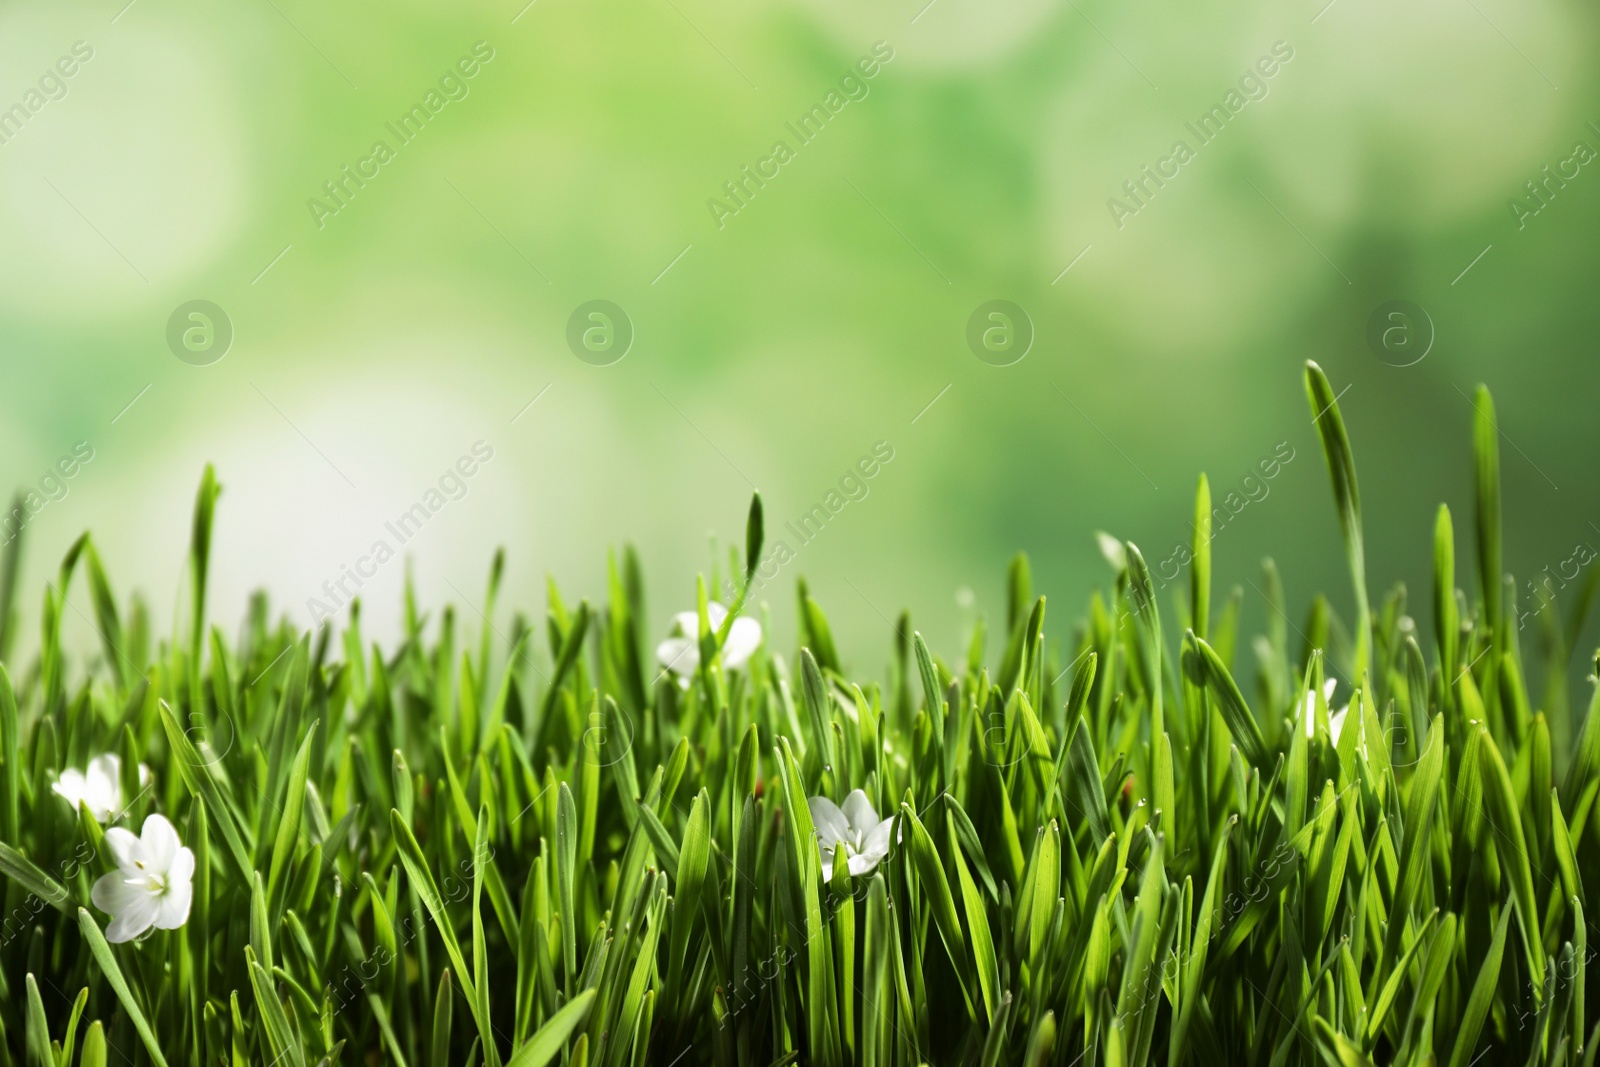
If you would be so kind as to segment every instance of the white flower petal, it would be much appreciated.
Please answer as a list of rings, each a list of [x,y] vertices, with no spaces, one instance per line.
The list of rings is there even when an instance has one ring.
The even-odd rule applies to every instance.
[[[54,792],[65,799],[76,809],[80,802],[87,794],[86,782],[84,774],[75,768],[69,768],[62,771],[57,780],[51,787]]]
[[[91,890],[91,899],[97,908],[114,915],[127,909],[138,897],[149,895],[146,880],[142,878],[128,878],[119,873],[111,873],[102,876],[94,884]]]
[[[694,673],[698,666],[699,659],[697,645],[695,639],[684,637],[673,637],[665,639],[657,646],[656,655],[661,665],[680,675],[688,675]]]
[[[133,940],[150,928],[154,923],[159,910],[158,898],[152,894],[145,892],[129,901],[128,905],[117,913],[105,932],[106,940],[111,943],[121,943]]]
[[[119,870],[134,873],[142,873],[138,864],[145,859],[145,850],[142,841],[130,831],[120,827],[114,827],[106,831],[105,841]]]
[[[146,863],[152,874],[165,875],[172,867],[182,846],[176,830],[166,818],[159,814],[150,814],[142,826],[141,840],[144,847]]]
[[[107,790],[120,788],[120,757],[114,753],[106,753],[93,757],[89,762],[86,775],[91,787]]]
[[[865,792],[857,788],[848,794],[841,809],[857,841],[864,839],[866,835],[874,830],[880,822],[876,812]]]
[[[850,856],[849,863],[850,873],[854,876],[864,875],[875,869],[884,858],[884,853],[861,852]]]
[[[165,875],[170,886],[191,881],[195,871],[196,860],[193,851],[187,847],[180,847]]]
[[[170,930],[179,928],[185,924],[190,913],[192,901],[192,884],[186,882],[170,889],[159,899],[157,913],[152,925],[159,929]]]
[[[830,851],[837,842],[849,840],[850,828],[849,821],[841,810],[829,799],[818,796],[809,799],[808,804],[818,838],[824,847]]]
[[[877,860],[881,860],[887,853],[891,842],[895,821],[894,816],[884,820],[866,834],[862,848],[862,855],[875,856]]]
[[[1330,716],[1330,732],[1334,745],[1338,743],[1342,727],[1346,718],[1349,709],[1348,706],[1335,713]]]
[[[741,616],[734,621],[722,650],[723,663],[730,669],[741,668],[761,645],[762,635],[760,624],[754,619],[747,616]]]
[[[183,925],[189,915],[192,899],[192,877],[196,860],[191,850],[186,848],[180,848],[168,875],[168,889],[160,898],[158,912],[153,924],[159,929],[175,929]]]
[[[849,871],[852,876],[863,876],[873,870],[883,858],[881,855],[875,856],[865,853],[859,853],[850,856],[848,862]]]
[[[699,617],[697,609],[676,613],[673,618],[673,631],[678,635],[693,639],[699,636]],[[726,608],[717,601],[707,601],[707,618],[710,630],[714,633],[719,629],[728,613]]]

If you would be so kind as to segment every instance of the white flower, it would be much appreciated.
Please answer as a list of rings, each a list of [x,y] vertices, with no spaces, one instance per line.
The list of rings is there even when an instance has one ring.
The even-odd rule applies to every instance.
[[[92,815],[101,823],[109,822],[122,814],[123,809],[120,780],[120,759],[115,753],[107,753],[91,758],[86,772],[71,768],[63,770],[52,787],[53,791],[68,801],[76,811],[80,804],[87,804]],[[150,776],[149,767],[139,764],[139,779],[142,784],[148,783]]]
[[[190,912],[195,858],[191,849],[182,846],[173,824],[159,814],[148,815],[140,837],[118,826],[106,831],[105,839],[119,870],[99,878],[92,888],[91,899],[98,908],[114,916],[105,933],[107,941],[117,943],[131,941],[152,927],[174,930],[184,924]]]
[[[874,808],[864,792],[856,788],[847,796],[842,809],[825,797],[811,797],[808,803],[821,851],[824,878],[832,878],[835,849],[842,844],[846,849],[849,873],[853,876],[863,875],[872,871],[887,854],[895,820],[891,817],[880,821]]]
[[[1307,738],[1313,738],[1315,731],[1315,693],[1308,690],[1304,698],[1303,713]],[[1348,710],[1348,706],[1335,712],[1330,710],[1330,733],[1333,743],[1337,745]],[[1324,701],[1332,698],[1336,684],[1336,679],[1328,678],[1324,685]]]
[[[699,663],[698,632],[698,612],[691,611],[675,614],[672,635],[657,645],[656,654],[659,663],[685,680],[697,671]],[[762,639],[761,625],[748,615],[734,619],[721,651],[722,660],[726,668],[735,669],[742,667],[759,646]],[[707,604],[708,623],[713,634],[719,631],[728,613],[723,604],[713,601]]]

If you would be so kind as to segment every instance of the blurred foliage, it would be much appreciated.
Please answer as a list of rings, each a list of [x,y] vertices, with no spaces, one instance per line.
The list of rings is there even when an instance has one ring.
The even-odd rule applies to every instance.
[[[883,610],[907,602],[952,641],[970,620],[956,589],[1026,548],[1041,587],[1077,593],[1104,576],[1091,533],[1102,526],[1162,557],[1186,539],[1194,473],[1234,486],[1283,442],[1306,455],[1316,436],[1293,402],[1293,368],[1310,356],[1326,365],[1366,454],[1372,585],[1424,580],[1433,500],[1465,504],[1471,476],[1450,440],[1469,425],[1474,382],[1495,386],[1505,439],[1506,570],[1526,578],[1594,538],[1595,242],[1600,182],[1586,165],[1521,226],[1510,203],[1595,133],[1594,11],[1569,4],[1460,3],[1129,6],[1090,0],[745,5],[696,0],[318,6],[295,0],[217,7],[112,1],[79,8],[15,5],[0,13],[0,106],[22,100],[81,40],[93,54],[0,150],[0,382],[12,410],[0,431],[4,480],[27,486],[82,440],[98,458],[39,516],[30,579],[83,527],[97,526],[109,563],[164,601],[182,565],[169,551],[194,469],[215,459],[228,487],[217,610],[236,619],[258,579],[296,614],[476,439],[505,457],[413,547],[424,596],[446,598],[506,542],[511,593],[536,597],[543,574],[592,579],[594,542],[633,533],[652,569],[685,575],[705,566],[707,530],[733,538],[750,488],[764,491],[777,528],[811,508],[880,439],[901,457],[785,570],[816,575],[844,636],[890,641]],[[1217,539],[1219,578],[1248,574],[1271,545],[1293,605],[1338,582],[1335,546],[1313,464],[1295,463]],[[308,205],[479,42],[494,57],[319,230]],[[637,331],[628,357],[608,368],[578,362],[564,342],[572,309],[596,297],[621,304]],[[966,350],[967,315],[993,297],[1025,307],[1038,335],[1021,363],[993,368]],[[236,332],[222,362],[193,368],[166,349],[168,314],[195,297],[221,304]],[[1424,307],[1438,337],[1420,364],[1394,368],[1367,347],[1368,316],[1392,298]],[[880,43],[894,55],[808,144],[787,130]],[[1208,144],[1187,131],[1281,43],[1293,54]],[[795,155],[720,228],[707,202],[783,139]],[[1106,204],[1182,138],[1195,154],[1119,228]],[[398,627],[401,567],[367,591],[372,627]],[[653,605],[657,629],[692,589]]]

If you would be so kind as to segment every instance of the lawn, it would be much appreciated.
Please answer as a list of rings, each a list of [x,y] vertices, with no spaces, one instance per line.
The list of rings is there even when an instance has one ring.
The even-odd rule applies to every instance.
[[[1103,538],[1114,579],[1071,624],[1049,630],[1024,557],[1011,564],[1005,613],[961,649],[932,651],[902,614],[885,683],[851,677],[818,602],[798,583],[799,651],[787,658],[765,642],[764,606],[745,601],[766,540],[760,497],[752,502],[743,552],[714,567],[668,632],[646,612],[641,564],[630,549],[611,556],[607,589],[575,604],[552,585],[542,624],[513,611],[505,628],[407,600],[402,640],[385,650],[363,638],[359,603],[310,633],[274,620],[262,596],[236,636],[206,623],[206,594],[217,481],[208,468],[196,498],[184,616],[163,641],[139,598],[119,599],[87,533],[72,545],[43,595],[38,659],[17,662],[16,538],[0,582],[0,856],[0,1065],[415,1065],[1144,1064],[1593,1063],[1584,882],[1600,885],[1600,714],[1575,715],[1565,679],[1595,584],[1560,606],[1546,585],[1523,603],[1501,565],[1497,429],[1487,389],[1476,397],[1473,565],[1458,576],[1453,515],[1439,507],[1430,593],[1415,619],[1404,588],[1368,599],[1356,466],[1333,389],[1314,363],[1305,372],[1352,581],[1349,619],[1320,597],[1294,622],[1270,559],[1255,580],[1272,606],[1265,634],[1241,638],[1239,588],[1212,597],[1210,490],[1200,478],[1186,577],[1163,605],[1137,546]],[[68,589],[82,575],[101,654],[70,662],[60,640]],[[494,620],[504,556],[496,556],[481,605]],[[736,590],[725,609],[706,590]]]

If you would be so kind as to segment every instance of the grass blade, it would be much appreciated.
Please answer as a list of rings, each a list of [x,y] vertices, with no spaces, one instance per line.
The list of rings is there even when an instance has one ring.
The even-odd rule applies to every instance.
[[[1507,929],[1512,910],[1508,908],[1503,910],[1492,941],[1484,957],[1459,1024],[1449,1067],[1467,1067],[1472,1058],[1484,1022],[1488,1016],[1500,975]]]
[[[1366,674],[1370,655],[1371,616],[1365,577],[1363,532],[1359,492],[1353,456],[1347,432],[1338,404],[1338,397],[1323,371],[1314,361],[1307,361],[1305,372],[1306,391],[1330,476],[1355,594],[1357,610],[1354,676],[1360,679]]]
[[[135,998],[98,925],[87,910],[80,908],[78,912],[79,927],[94,959],[122,1005],[156,1067],[168,1067],[161,1047],[139,1003]]]
[[[596,995],[596,989],[587,989],[580,993],[553,1015],[515,1054],[506,1067],[545,1067],[563,1050],[570,1035],[584,1023]]]
[[[1542,1001],[1545,969],[1545,953],[1540,934],[1541,927],[1526,840],[1511,780],[1497,747],[1487,731],[1480,726],[1479,735],[1486,822],[1503,867],[1510,875],[1512,897],[1516,901],[1530,977],[1536,1000]]]
[[[1211,694],[1236,743],[1247,760],[1257,766],[1264,765],[1269,754],[1261,730],[1227,667],[1209,644],[1191,633],[1187,635],[1194,651],[1185,660],[1186,673],[1198,685],[1204,686]]]
[[[1473,434],[1474,461],[1475,517],[1478,546],[1478,576],[1487,618],[1497,650],[1504,648],[1505,638],[1502,613],[1501,508],[1498,432],[1493,401],[1487,386],[1480,384],[1475,392]]]

